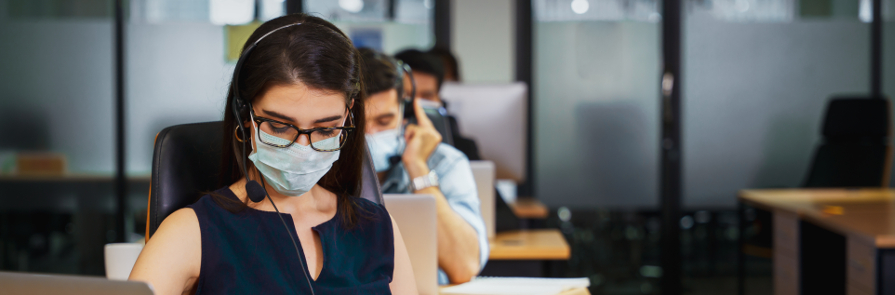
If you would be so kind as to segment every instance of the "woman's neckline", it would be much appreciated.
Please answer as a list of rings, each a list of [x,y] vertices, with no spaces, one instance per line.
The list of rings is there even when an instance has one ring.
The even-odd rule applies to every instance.
[[[316,228],[321,226],[332,222],[337,219],[341,213],[339,209],[339,203],[340,201],[338,197],[336,197],[336,211],[334,215],[329,219],[311,228]],[[229,186],[224,188],[226,191],[228,196],[238,201],[242,202],[242,201]],[[247,205],[246,208],[251,211],[256,212],[270,214],[276,214],[279,212],[274,211],[270,211],[257,209]],[[280,212],[278,213],[287,216],[294,222],[294,220],[291,213]],[[267,197],[265,197],[265,201],[267,201]]]

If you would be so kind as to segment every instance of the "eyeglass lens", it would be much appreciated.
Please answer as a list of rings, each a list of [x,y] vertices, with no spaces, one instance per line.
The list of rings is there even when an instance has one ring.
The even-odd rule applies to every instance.
[[[322,130],[315,130],[309,134],[311,147],[320,150],[330,150],[340,148],[344,141],[348,137],[341,136],[344,131],[340,129],[326,129]],[[290,142],[294,141],[298,141],[298,137],[299,131],[291,126],[274,122],[264,121],[258,126],[263,132],[283,140],[279,142],[268,142],[262,137],[262,142],[278,146],[286,145]]]

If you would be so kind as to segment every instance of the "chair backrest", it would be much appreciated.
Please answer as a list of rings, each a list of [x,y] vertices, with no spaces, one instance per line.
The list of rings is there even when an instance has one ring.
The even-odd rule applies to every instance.
[[[870,140],[874,141],[886,138],[891,135],[890,116],[890,104],[888,99],[858,98],[834,98],[828,103],[822,128],[822,135],[826,141],[853,141]]]
[[[424,110],[428,118],[432,121],[433,125],[436,129],[442,136],[442,142],[453,146],[453,135],[452,131],[450,127],[450,123],[447,117],[447,112],[444,107],[440,107],[434,108],[424,107]]]
[[[890,105],[888,99],[863,98],[834,98],[828,103],[822,127],[823,139],[815,153],[803,187],[883,187],[888,185],[889,174],[891,170],[892,150],[889,140],[891,134]]]
[[[173,212],[195,202],[203,193],[216,190],[227,184],[218,183],[222,157],[221,144],[223,137],[222,121],[170,126],[158,133],[154,147],[150,188],[148,203],[146,238],[148,239],[156,230],[164,219]],[[367,151],[363,169],[361,197],[382,205],[382,198],[378,180]]]

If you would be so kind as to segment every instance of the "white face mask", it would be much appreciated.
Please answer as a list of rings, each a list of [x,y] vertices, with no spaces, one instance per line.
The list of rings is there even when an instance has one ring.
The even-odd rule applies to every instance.
[[[382,172],[387,170],[391,167],[390,158],[399,155],[399,148],[403,139],[401,135],[402,126],[399,125],[397,128],[382,131],[372,134],[366,134],[366,139],[371,157],[373,162],[374,168],[377,172]]]
[[[268,184],[281,194],[289,196],[300,196],[306,193],[330,170],[333,164],[339,157],[341,151],[329,152],[322,152],[314,150],[309,146],[304,146],[296,142],[286,148],[275,147],[261,142],[260,137],[264,136],[264,141],[276,144],[288,145],[289,141],[266,133],[255,127],[256,132],[254,140],[254,149],[248,157],[266,180]],[[339,148],[339,136],[313,143],[315,147],[324,149],[331,148]]]

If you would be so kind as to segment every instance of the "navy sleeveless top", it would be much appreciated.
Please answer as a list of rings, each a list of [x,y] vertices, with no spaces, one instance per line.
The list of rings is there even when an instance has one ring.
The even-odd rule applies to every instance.
[[[189,207],[194,210],[199,222],[201,233],[201,266],[196,294],[311,294],[298,256],[285,228],[275,212],[264,211],[248,208],[237,213],[232,213],[218,205],[210,195],[205,195]],[[339,209],[332,219],[312,228],[319,236],[322,245],[323,267],[316,281],[308,277],[316,295],[333,294],[390,294],[389,284],[392,278],[394,266],[394,240],[391,219],[384,207],[362,198],[356,198],[358,211],[371,218],[361,218],[355,227],[348,229],[343,225]],[[238,200],[231,190],[225,187],[214,192],[219,195]],[[283,213],[283,217],[292,233],[296,232],[291,215]],[[304,251],[299,243],[299,251]]]

